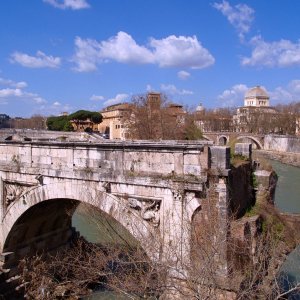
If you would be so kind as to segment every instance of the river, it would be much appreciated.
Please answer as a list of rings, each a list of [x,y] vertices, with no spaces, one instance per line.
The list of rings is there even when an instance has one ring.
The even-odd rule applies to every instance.
[[[269,162],[278,175],[278,181],[275,196],[275,204],[281,212],[296,213],[300,213],[300,168],[284,164],[274,160],[269,160]],[[99,228],[99,223],[95,227],[95,222],[90,218],[88,218],[80,206],[74,214],[73,219],[73,225],[88,241],[93,242],[100,243],[107,240],[107,238],[104,233],[108,230],[105,228]],[[294,282],[300,282],[300,245],[288,257],[285,263],[283,264],[282,269],[287,275],[289,279]],[[85,299],[96,300],[130,299],[126,297],[121,298],[112,292],[98,292]],[[288,299],[300,299],[300,297],[294,297]]]
[[[276,188],[275,199],[275,204],[280,211],[290,213],[300,213],[300,168],[284,164],[274,160],[269,160],[278,176],[278,180]]]
[[[273,160],[269,160],[269,162],[272,166],[278,176],[278,180],[276,188],[275,199],[275,204],[278,209],[283,212],[292,213],[300,213],[300,168],[284,164],[278,161]],[[286,277],[284,283],[285,289],[289,289],[289,284],[295,284],[300,282],[300,245],[290,254],[289,254],[286,260],[283,264],[280,270]],[[287,299],[292,300],[300,300],[300,295],[292,295]]]

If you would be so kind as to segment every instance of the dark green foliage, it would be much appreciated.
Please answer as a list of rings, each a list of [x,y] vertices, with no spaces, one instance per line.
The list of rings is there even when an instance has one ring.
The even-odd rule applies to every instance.
[[[71,125],[72,129],[73,128],[71,124],[69,122],[68,117],[66,116],[60,116],[56,117],[52,116],[53,117],[48,117],[46,122],[48,130],[57,131],[72,131],[70,130],[66,130],[68,126],[68,128],[70,128],[68,124],[69,124]]]
[[[67,116],[62,116],[54,117],[56,116],[48,117],[46,124],[48,124],[47,125],[48,130],[57,131],[73,131],[74,129],[70,121],[72,120],[77,123],[78,123],[85,120],[90,119],[92,122],[97,124],[102,122],[102,115],[98,112],[88,111],[84,110],[80,110],[76,112]]]
[[[72,125],[69,121],[67,121],[64,126],[63,129],[63,131],[74,131],[74,129]]]
[[[84,110],[80,110],[76,112],[72,114],[71,113],[68,117],[68,120],[76,120],[81,121],[85,120],[90,119],[92,122],[97,124],[102,122],[102,115],[98,112],[88,111]]]

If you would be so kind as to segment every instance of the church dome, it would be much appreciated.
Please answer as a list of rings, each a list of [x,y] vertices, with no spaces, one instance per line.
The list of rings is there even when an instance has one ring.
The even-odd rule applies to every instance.
[[[261,87],[259,86],[255,86],[257,87],[254,87],[248,90],[245,95],[245,99],[250,98],[269,98],[269,96],[265,90]]]
[[[201,102],[196,108],[196,112],[200,112],[204,111],[204,108]]]

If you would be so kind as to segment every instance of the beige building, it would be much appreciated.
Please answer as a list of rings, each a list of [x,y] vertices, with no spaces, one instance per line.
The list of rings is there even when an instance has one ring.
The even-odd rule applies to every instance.
[[[126,129],[123,121],[124,113],[129,110],[130,104],[126,103],[119,103],[121,104],[117,104],[106,107],[103,111],[99,111],[102,115],[103,119],[102,118],[102,123],[98,124],[98,128],[97,128],[100,133],[104,133],[107,134],[110,139],[119,139],[123,140],[126,139]]]
[[[126,103],[119,103],[121,104],[112,105],[105,108],[104,110],[100,111],[103,117],[102,122],[98,126],[98,131],[103,134],[107,134],[110,139],[119,139],[124,140],[128,138],[128,131],[125,122],[125,113],[129,118],[128,113],[134,118],[134,108],[132,111],[134,104]],[[184,123],[184,119],[185,111],[183,110],[183,106],[175,103],[169,103],[165,108],[167,113],[166,115],[170,118],[175,118],[178,123]],[[145,105],[148,105],[149,110],[152,114],[157,112],[161,110],[162,101],[161,94],[156,92],[148,92]]]
[[[89,131],[87,132],[97,131],[98,129],[98,124],[95,123],[89,119],[85,119],[87,120],[71,120],[70,122],[74,129],[74,131],[81,132],[82,132]]]
[[[278,113],[274,108],[270,107],[269,95],[267,93],[261,86],[256,86],[251,88],[246,92],[244,100],[244,106],[237,109],[237,113],[233,117],[233,126],[236,132],[248,132],[255,133],[276,132],[278,128],[274,128],[272,121]]]

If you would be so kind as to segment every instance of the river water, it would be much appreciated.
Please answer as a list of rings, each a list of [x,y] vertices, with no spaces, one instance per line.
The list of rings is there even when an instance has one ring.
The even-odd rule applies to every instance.
[[[300,213],[300,168],[284,164],[274,160],[268,160],[278,175],[278,181],[275,196],[275,204],[281,212],[296,213]],[[108,230],[104,227],[99,228],[99,225],[95,228],[95,224],[83,211],[80,206],[79,209],[74,213],[73,220],[73,225],[88,241],[97,243],[106,242],[107,238],[104,233]],[[300,282],[300,245],[288,257],[281,270],[286,273],[290,281],[296,282]],[[119,294],[117,297],[113,292],[99,292],[85,299],[98,300],[106,300],[121,299]],[[291,297],[288,299],[300,299],[300,297]],[[130,299],[124,296],[122,299]]]
[[[278,176],[278,180],[276,188],[275,199],[275,204],[280,211],[290,213],[300,213],[300,168],[284,164],[274,160],[269,160]]]
[[[275,199],[275,204],[278,209],[283,212],[292,213],[300,213],[300,168],[284,164],[274,160],[269,160],[273,168],[276,172],[278,176],[278,180],[276,188]],[[286,276],[283,283],[285,289],[288,290],[291,284],[294,285],[300,281],[300,245],[290,254],[289,254],[286,260],[281,267],[280,271]],[[300,295],[290,295],[288,299],[291,300],[300,300]]]

